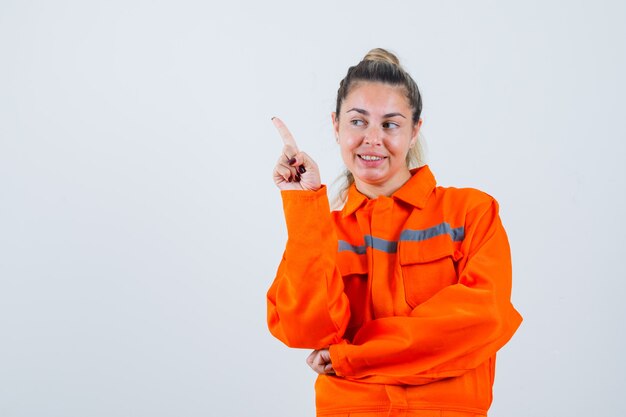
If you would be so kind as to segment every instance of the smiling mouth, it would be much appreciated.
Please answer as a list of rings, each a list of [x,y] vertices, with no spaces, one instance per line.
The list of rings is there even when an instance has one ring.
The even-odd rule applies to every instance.
[[[357,156],[361,159],[365,160],[366,161],[378,161],[383,159],[386,157],[371,155],[362,155],[358,154]]]

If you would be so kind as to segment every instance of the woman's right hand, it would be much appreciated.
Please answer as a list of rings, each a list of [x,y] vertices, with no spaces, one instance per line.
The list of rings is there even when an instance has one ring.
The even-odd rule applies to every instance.
[[[277,129],[283,141],[283,150],[282,154],[278,160],[273,172],[273,178],[276,185],[280,190],[308,190],[315,191],[321,188],[321,181],[318,166],[306,153],[300,152],[293,137],[283,122],[279,118],[275,117],[271,120]]]

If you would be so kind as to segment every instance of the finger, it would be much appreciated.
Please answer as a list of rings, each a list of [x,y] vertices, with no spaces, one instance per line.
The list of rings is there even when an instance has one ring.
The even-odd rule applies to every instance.
[[[307,363],[312,370],[320,375],[323,371],[323,366],[320,366],[319,361],[319,351],[313,351],[307,358]]]
[[[335,372],[333,367],[332,364],[328,363],[330,364],[325,365],[324,369],[324,373],[330,373],[334,374]]]
[[[317,165],[314,161],[307,153],[303,152],[299,152],[293,156],[295,160],[292,166],[297,166],[295,167],[301,166],[303,167],[305,172],[310,168],[311,168],[315,169]]]
[[[296,153],[298,152],[298,148],[295,140],[290,132],[286,126],[282,121],[282,120],[276,117],[272,117],[272,121],[274,125],[278,131],[282,139],[285,146],[289,146],[293,147]]]
[[[312,163],[309,156],[303,152],[299,152],[293,155],[293,157],[289,158],[288,150],[287,149],[291,147],[285,147],[283,150],[285,157],[287,165],[294,168],[295,173],[303,174],[307,172],[306,166],[312,167]]]
[[[294,177],[298,174],[299,171],[297,166],[294,166],[290,165],[288,160],[283,156],[281,156],[277,162],[276,168],[277,167],[281,167],[290,171],[290,175]]]
[[[306,359],[306,363],[310,366],[312,365],[314,358],[316,354],[316,351],[314,350],[308,355]]]
[[[311,353],[307,358],[307,364],[315,371],[319,373],[319,362],[318,364],[319,358],[319,351],[316,350]]]
[[[322,352],[318,352],[318,354],[316,358],[315,365],[319,372],[323,372],[326,362],[321,353]]]
[[[292,165],[296,164],[296,156],[299,152],[297,148],[291,145],[284,145],[283,148],[282,152],[284,157],[287,164],[291,164]]]
[[[316,363],[319,356],[319,351],[317,350],[313,350],[309,355],[306,360],[307,364],[312,368],[315,369]]]
[[[283,166],[277,166],[275,169],[275,174],[276,172],[277,176],[282,177],[285,181],[290,182],[291,182],[292,178],[292,176],[295,177],[289,169]]]

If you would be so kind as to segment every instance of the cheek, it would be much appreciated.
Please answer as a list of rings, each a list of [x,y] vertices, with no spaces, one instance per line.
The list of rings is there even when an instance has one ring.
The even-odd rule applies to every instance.
[[[354,162],[354,152],[355,146],[351,143],[347,142],[343,137],[340,142],[340,151],[341,157],[345,166],[352,169]]]
[[[352,153],[351,147],[347,146],[348,145],[344,142],[342,143],[340,143],[340,147],[341,153],[342,158],[347,162],[351,157]]]
[[[344,154],[350,153],[359,146],[359,142],[357,137],[346,135],[345,134],[340,136],[339,143],[341,149],[341,153]]]
[[[388,142],[387,146],[390,151],[396,154],[401,154],[405,156],[408,152],[410,148],[410,137],[406,136],[399,136]]]

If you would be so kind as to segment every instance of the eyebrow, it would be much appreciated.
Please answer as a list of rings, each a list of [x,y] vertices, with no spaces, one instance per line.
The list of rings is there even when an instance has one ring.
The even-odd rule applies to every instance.
[[[348,113],[354,111],[361,114],[368,116],[371,114],[366,110],[358,108],[352,108],[345,113]],[[402,117],[406,119],[406,117],[402,114],[398,112],[392,112],[394,113],[390,113],[383,115],[383,118],[389,118],[393,117],[398,116]]]

